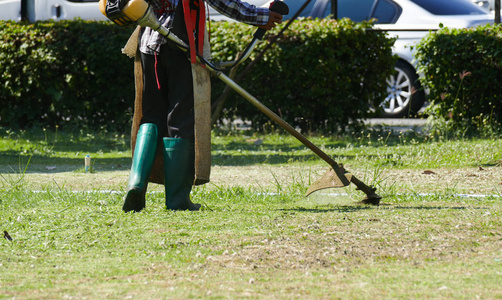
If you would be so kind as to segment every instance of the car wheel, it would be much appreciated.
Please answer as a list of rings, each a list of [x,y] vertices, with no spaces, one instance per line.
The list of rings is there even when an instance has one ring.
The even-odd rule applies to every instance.
[[[425,101],[425,95],[420,83],[417,75],[413,67],[406,62],[398,60],[395,66],[396,73],[390,76],[387,81],[388,88],[387,86],[388,95],[381,105],[383,109],[382,117],[392,118],[407,117],[416,114],[422,107]]]

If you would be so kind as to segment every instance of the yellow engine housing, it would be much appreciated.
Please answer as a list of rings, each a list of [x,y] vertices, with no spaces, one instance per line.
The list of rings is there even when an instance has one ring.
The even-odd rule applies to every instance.
[[[126,26],[134,24],[145,15],[148,9],[149,5],[146,1],[142,0],[109,0],[111,1],[103,0],[99,0],[99,8],[102,14],[117,24],[121,26]]]

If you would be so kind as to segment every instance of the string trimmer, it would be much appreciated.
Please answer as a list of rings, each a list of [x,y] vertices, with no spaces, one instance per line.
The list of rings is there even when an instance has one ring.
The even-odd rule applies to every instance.
[[[329,156],[276,114],[228,77],[223,72],[241,63],[250,56],[250,54],[256,45],[263,37],[266,31],[260,28],[255,33],[253,39],[244,52],[237,61],[225,62],[217,65],[210,62],[200,55],[197,56],[198,61],[205,66],[211,72],[266,115],[310,149],[317,155],[329,164],[331,167],[320,179],[310,186],[305,196],[322,189],[344,187],[352,183],[360,190],[366,194],[366,197],[358,203],[379,205],[381,198],[376,192],[376,188],[367,185],[345,170],[342,165],[337,163]],[[120,26],[125,26],[133,24],[149,27],[158,32],[174,43],[184,51],[189,51],[189,46],[183,41],[162,25],[155,15],[148,3],[143,0],[100,0],[100,9],[103,14]],[[270,9],[283,15],[289,14],[289,8],[284,2],[276,0],[271,4]]]

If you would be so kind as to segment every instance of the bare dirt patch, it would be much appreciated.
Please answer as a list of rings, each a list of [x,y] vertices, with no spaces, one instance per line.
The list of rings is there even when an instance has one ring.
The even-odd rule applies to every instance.
[[[389,170],[384,173],[385,183],[389,184],[395,182],[397,186],[403,186],[399,190],[429,193],[450,191],[455,193],[476,194],[493,194],[502,195],[502,167],[478,167],[476,168],[446,169],[422,170]]]
[[[379,170],[376,176],[372,170],[365,170],[349,169],[359,178],[369,184],[380,182],[379,190],[403,193],[430,193],[454,191],[455,193],[476,194],[493,194],[500,195],[502,191],[502,167],[496,166],[492,167],[449,169],[419,170],[412,169],[396,170]],[[324,166],[305,167],[301,166],[284,166],[261,165],[257,166],[213,166],[211,176],[211,182],[206,188],[239,186],[249,188],[255,187],[259,189],[272,189],[298,183],[308,185],[322,176],[329,169]],[[129,171],[109,171],[92,173],[58,172],[48,171],[44,173],[27,173],[22,180],[31,189],[38,190],[46,188],[66,188],[70,190],[112,190],[123,191],[127,183]],[[20,174],[2,174],[1,184],[8,184],[19,179]],[[149,190],[162,190],[162,185],[150,184]]]
[[[335,226],[328,226],[320,224],[306,226],[295,236],[279,236],[269,239],[256,240],[250,239],[237,241],[219,256],[207,259],[212,263],[239,268],[258,268],[271,267],[285,269],[298,269],[344,267],[350,268],[363,263],[376,263],[390,261],[406,261],[410,262],[439,261],[447,262],[455,260],[460,261],[475,257],[479,259],[499,255],[502,250],[502,232],[495,229],[487,231],[487,235],[479,236],[479,227],[474,224],[459,222],[445,230],[436,225],[425,222],[421,224],[410,225],[405,218],[394,218],[390,220],[370,218],[372,219],[346,220]],[[486,214],[482,210],[479,214]]]

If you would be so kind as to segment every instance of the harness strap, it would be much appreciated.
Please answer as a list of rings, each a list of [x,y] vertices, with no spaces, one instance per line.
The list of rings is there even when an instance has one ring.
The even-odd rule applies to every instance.
[[[202,54],[203,54],[204,42],[205,29],[206,21],[205,6],[203,1],[199,0],[199,8],[200,6],[199,12],[198,25],[199,23],[198,30],[198,52]]]
[[[190,59],[192,64],[196,62],[196,53],[202,53],[204,43],[205,23],[205,8],[202,0],[183,0],[183,7],[185,23],[188,36],[189,43],[190,49]],[[195,41],[195,35],[197,35],[198,44],[196,48]]]

